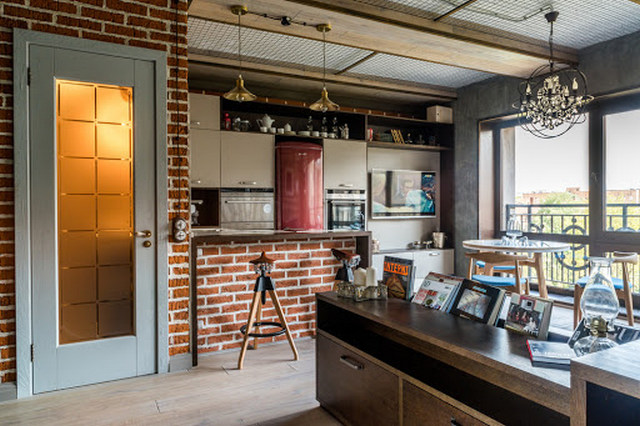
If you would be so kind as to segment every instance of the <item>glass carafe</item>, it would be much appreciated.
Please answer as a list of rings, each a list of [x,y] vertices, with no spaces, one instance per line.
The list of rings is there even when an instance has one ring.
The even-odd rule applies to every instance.
[[[580,301],[580,306],[585,322],[585,327],[589,329],[592,334],[579,340],[574,347],[574,351],[579,355],[595,352],[616,346],[615,342],[607,338],[607,330],[613,328],[613,324],[618,315],[619,309],[619,302],[613,284],[611,276],[611,265],[612,259],[595,257],[590,258],[591,272]]]

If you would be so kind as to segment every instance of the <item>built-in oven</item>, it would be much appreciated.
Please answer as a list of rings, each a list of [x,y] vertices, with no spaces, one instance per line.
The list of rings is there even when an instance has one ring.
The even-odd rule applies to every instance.
[[[332,190],[330,189],[325,191],[325,206],[326,228],[329,230],[365,230],[366,208],[366,192],[363,190]]]
[[[259,229],[270,230],[274,229],[274,189],[222,189],[220,195],[220,225],[222,228],[239,229]]]

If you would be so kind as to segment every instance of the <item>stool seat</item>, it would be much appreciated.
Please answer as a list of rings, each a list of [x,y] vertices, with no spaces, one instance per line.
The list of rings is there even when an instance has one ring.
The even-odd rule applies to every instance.
[[[612,282],[615,290],[621,290],[624,288],[624,284],[622,279],[616,277],[612,277]],[[585,287],[588,281],[589,277],[590,276],[584,276],[582,277],[576,281],[576,285],[580,286],[581,287]]]
[[[516,268],[512,265],[501,265],[499,266],[494,266],[493,269],[495,271],[512,271]],[[477,261],[476,262],[476,266],[480,268],[484,268],[487,264],[483,261],[479,260]]]
[[[490,285],[498,287],[515,286],[515,277],[490,276],[476,274],[472,276],[472,279],[479,282],[483,284]],[[521,278],[520,280],[521,284],[526,284],[526,278]]]

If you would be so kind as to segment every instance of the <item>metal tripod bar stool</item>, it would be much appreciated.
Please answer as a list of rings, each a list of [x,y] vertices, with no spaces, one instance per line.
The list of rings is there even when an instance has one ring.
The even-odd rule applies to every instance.
[[[274,260],[269,258],[262,252],[261,256],[249,262],[254,265],[256,272],[260,274],[256,281],[254,289],[254,295],[250,309],[249,317],[246,324],[239,329],[244,336],[243,342],[238,362],[238,369],[242,369],[247,348],[251,337],[255,338],[254,345],[254,349],[257,349],[257,339],[263,337],[272,337],[286,334],[287,339],[294,354],[294,359],[298,361],[299,357],[294,341],[292,337],[282,308],[276,293],[271,277],[267,275],[273,268]],[[266,296],[268,293],[280,321],[279,322],[267,321],[261,321],[260,318],[262,307],[266,302]],[[251,332],[255,327],[258,331],[261,326],[278,327],[275,331],[267,333]]]

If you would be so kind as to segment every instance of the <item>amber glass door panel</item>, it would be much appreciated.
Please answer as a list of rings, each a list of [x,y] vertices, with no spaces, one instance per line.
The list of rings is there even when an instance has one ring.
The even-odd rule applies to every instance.
[[[69,343],[134,334],[133,297],[134,293],[133,254],[133,144],[132,113],[133,101],[132,88],[59,80],[56,85],[57,95],[57,157],[59,277],[59,345]]]

